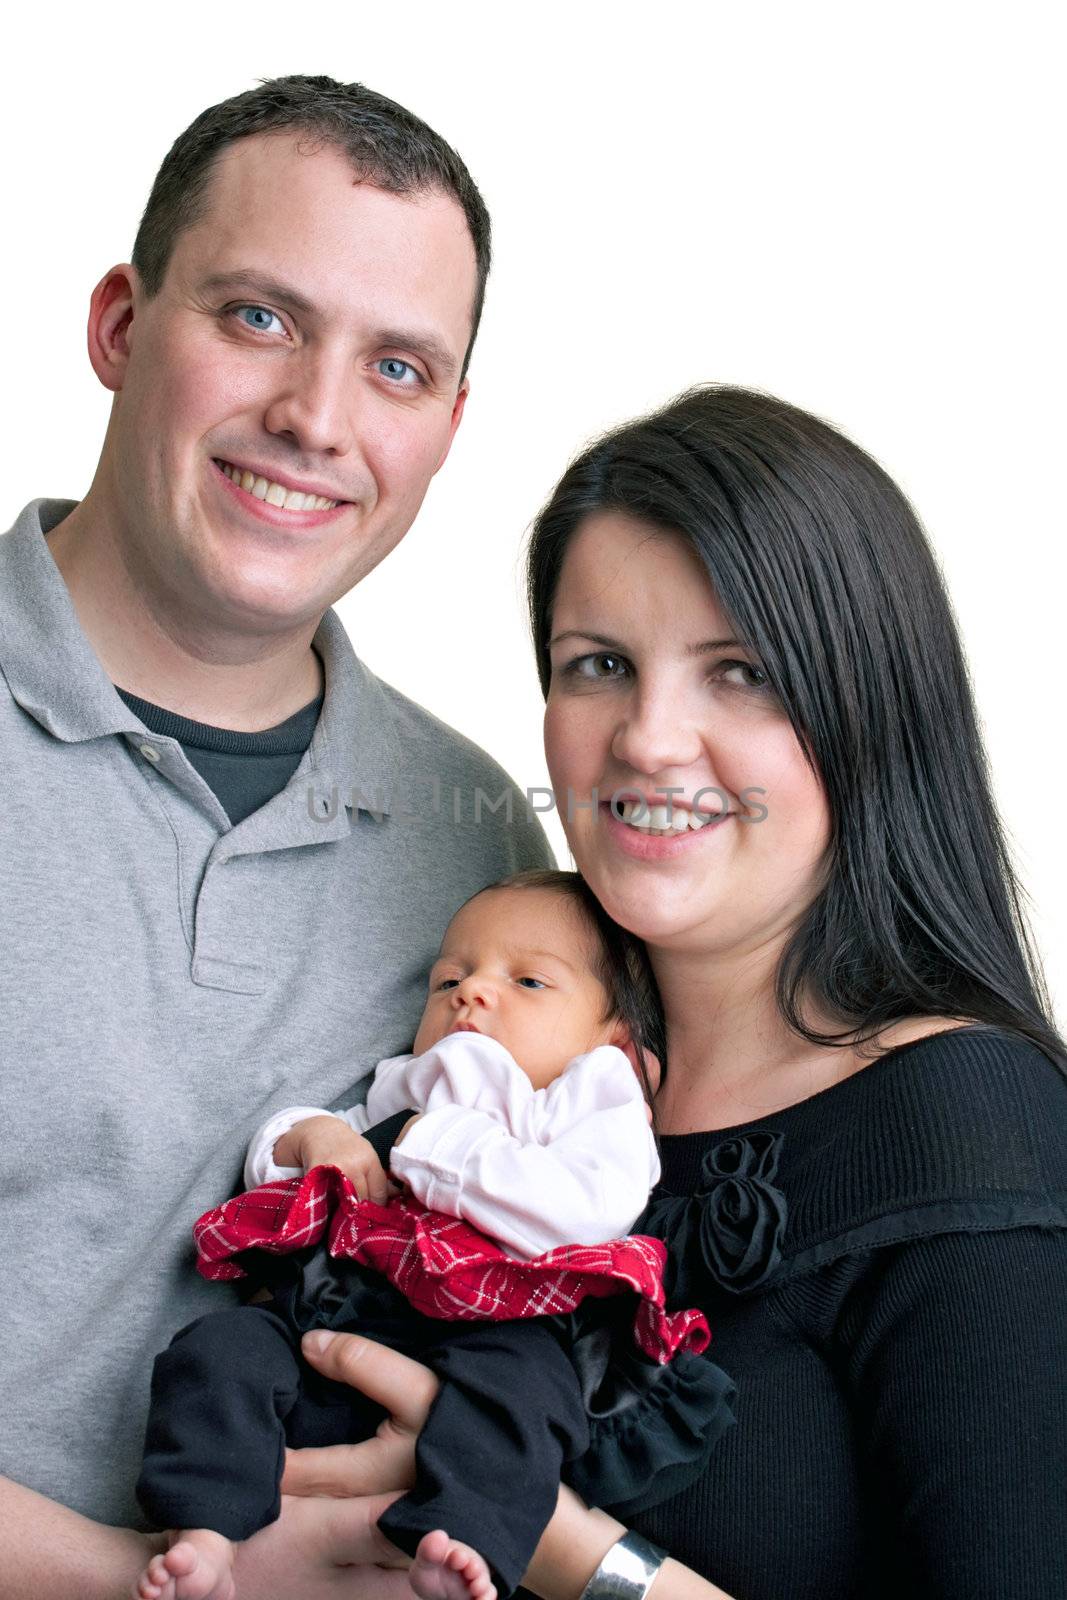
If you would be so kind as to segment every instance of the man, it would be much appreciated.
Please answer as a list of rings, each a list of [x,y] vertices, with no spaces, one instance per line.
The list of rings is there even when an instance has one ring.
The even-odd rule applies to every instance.
[[[459,901],[497,876],[550,858],[520,799],[492,812],[510,785],[487,756],[372,676],[355,658],[331,607],[403,538],[460,422],[489,258],[489,218],[456,153],[409,112],[359,86],[293,76],[206,110],[176,142],[157,177],[129,264],[111,269],[92,294],[89,358],[114,402],[97,472],[82,503],[35,501],[0,542],[0,741],[7,790],[1,836],[5,1166],[3,1254],[9,1308],[1,1363],[0,1596],[117,1595],[145,1561],[133,1496],[153,1353],[221,1294],[194,1278],[188,1244],[191,1221],[236,1186],[245,1137],[276,1104],[342,1099],[378,1059],[409,1047],[435,942]],[[273,1534],[294,1593],[307,1594],[293,1536]]]

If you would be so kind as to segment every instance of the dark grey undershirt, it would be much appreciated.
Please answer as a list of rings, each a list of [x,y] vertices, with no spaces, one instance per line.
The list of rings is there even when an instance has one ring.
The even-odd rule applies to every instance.
[[[190,720],[118,688],[119,696],[151,732],[179,741],[189,761],[211,787],[235,827],[284,788],[295,771],[312,738],[323,702],[322,695],[276,726],[259,732],[245,732],[215,727]]]

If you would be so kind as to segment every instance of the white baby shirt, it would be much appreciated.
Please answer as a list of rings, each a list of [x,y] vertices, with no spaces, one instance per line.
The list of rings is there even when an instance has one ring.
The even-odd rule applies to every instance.
[[[423,1114],[391,1153],[390,1169],[425,1206],[468,1221],[513,1254],[527,1259],[568,1243],[594,1244],[624,1236],[643,1209],[661,1170],[641,1088],[626,1055],[613,1045],[576,1057],[549,1086],[536,1090],[508,1051],[495,1040],[471,1031],[448,1035],[424,1054],[392,1057],[379,1063],[365,1103],[334,1114],[312,1107],[291,1107],[273,1116],[251,1139],[245,1170],[246,1187],[300,1175],[300,1168],[280,1168],[273,1163],[273,1145],[297,1122],[315,1115],[336,1114],[359,1134],[407,1107]]]

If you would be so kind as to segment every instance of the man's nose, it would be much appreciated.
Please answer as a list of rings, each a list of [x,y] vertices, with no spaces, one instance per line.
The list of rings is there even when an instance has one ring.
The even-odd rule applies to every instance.
[[[264,419],[267,430],[273,434],[288,437],[300,452],[343,456],[353,448],[354,439],[356,384],[349,360],[338,353],[306,350],[293,355],[291,364],[284,365],[278,391],[270,402]]]
[[[621,710],[611,743],[611,752],[617,762],[647,777],[687,767],[697,760],[701,752],[704,730],[700,728],[684,697],[665,683],[654,687],[644,688],[630,698]]]

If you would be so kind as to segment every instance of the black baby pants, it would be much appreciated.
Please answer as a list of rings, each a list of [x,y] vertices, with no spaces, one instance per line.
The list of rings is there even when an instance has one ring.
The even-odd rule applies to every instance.
[[[555,1507],[563,1462],[581,1454],[588,1444],[588,1421],[578,1378],[553,1319],[446,1322],[417,1315],[409,1309],[369,1334],[431,1366],[442,1382],[417,1446],[417,1486],[386,1510],[378,1526],[401,1549],[412,1555],[423,1534],[441,1527],[483,1554],[502,1596],[516,1588]],[[155,1363],[145,1455],[136,1493],[150,1519],[165,1528],[209,1527],[237,1541],[247,1538],[278,1516],[285,1448],[350,1442],[372,1436],[384,1412],[352,1389],[322,1380],[299,1357],[300,1326],[277,1301],[210,1314],[184,1329]],[[368,1332],[367,1322],[351,1323],[347,1331]]]

